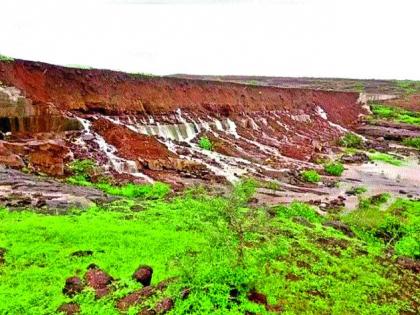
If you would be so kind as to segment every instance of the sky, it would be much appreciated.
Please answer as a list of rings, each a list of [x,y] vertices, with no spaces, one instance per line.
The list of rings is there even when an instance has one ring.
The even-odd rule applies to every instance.
[[[0,0],[0,53],[22,59],[35,60],[64,65],[73,64],[133,72],[153,73],[161,75],[179,73],[217,75],[235,74],[244,75],[364,78],[389,79],[411,79],[420,80],[420,0],[415,0]]]

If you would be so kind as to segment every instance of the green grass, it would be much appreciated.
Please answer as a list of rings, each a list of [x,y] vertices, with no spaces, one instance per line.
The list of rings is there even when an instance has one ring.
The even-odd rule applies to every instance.
[[[420,125],[420,112],[416,112],[410,111],[395,107],[391,107],[378,103],[374,103],[370,105],[373,115],[374,119],[384,119],[404,123],[415,125]]]
[[[13,62],[14,60],[14,58],[0,54],[0,62]]]
[[[397,271],[391,266],[379,262],[378,258],[386,247],[383,243],[349,238],[340,232],[322,225],[326,218],[319,216],[310,206],[300,203],[277,207],[271,210],[247,207],[247,203],[255,190],[255,183],[249,181],[235,187],[233,193],[226,197],[209,196],[203,188],[190,189],[172,200],[119,200],[101,207],[95,207],[83,212],[77,211],[61,216],[51,216],[28,211],[14,212],[0,208],[0,246],[7,249],[5,265],[0,266],[0,314],[54,314],[59,305],[70,300],[61,293],[66,278],[75,275],[83,276],[87,266],[93,262],[115,278],[114,293],[98,301],[89,289],[72,299],[80,304],[83,314],[119,314],[115,308],[116,300],[139,287],[130,277],[139,264],[148,264],[154,268],[152,284],[174,276],[179,278],[162,295],[175,297],[175,309],[169,314],[243,314],[247,312],[269,314],[265,307],[247,301],[247,293],[253,289],[266,295],[270,305],[281,305],[285,314],[397,314],[409,308],[409,303],[402,297],[396,297],[403,288],[407,290],[407,282],[399,283]],[[416,239],[416,234],[410,234],[411,239],[399,239],[397,250],[405,254]],[[412,216],[410,223],[419,216],[413,202],[401,201],[393,209],[403,206],[412,207],[404,211]],[[93,257],[71,257],[71,253],[79,250],[93,250]],[[191,295],[185,300],[178,298],[180,290],[186,287],[191,289]],[[139,307],[129,310],[128,314],[136,314],[142,307],[155,304],[156,298]],[[233,288],[239,291],[238,298],[228,297]],[[307,220],[311,225],[298,223],[297,218]],[[140,212],[130,210],[139,205],[144,209]],[[416,233],[415,225],[411,225],[412,233]]]
[[[363,139],[359,136],[356,134],[349,132],[342,137],[341,138],[338,143],[342,146],[348,148],[359,148],[363,146]]]
[[[157,199],[165,197],[171,190],[170,185],[159,182],[152,184],[136,184],[130,183],[122,185],[114,185],[110,183],[110,179],[103,175],[103,170],[94,163],[96,162],[87,159],[83,160],[75,160],[68,164],[67,168],[74,174],[67,178],[67,182],[74,185],[93,187],[97,188],[111,195],[120,196],[130,198],[138,198]]]
[[[324,170],[327,174],[335,176],[341,176],[344,171],[344,167],[342,163],[338,162],[332,162],[324,165]]]
[[[198,143],[199,147],[205,150],[210,150],[210,152],[213,148],[213,145],[210,139],[206,137],[201,137]]]
[[[372,161],[380,161],[396,166],[400,166],[404,164],[404,161],[399,159],[392,155],[384,153],[378,152],[374,152],[372,153],[368,152],[369,159]]]
[[[367,188],[363,186],[359,186],[357,187],[352,187],[349,192],[355,195],[360,195],[366,192],[367,192]]]
[[[420,149],[420,137],[411,137],[403,140],[402,143],[407,146],[413,147],[417,149]]]
[[[343,220],[352,226],[361,238],[367,241],[377,240],[387,246],[393,245],[395,249],[395,254],[399,256],[405,256],[420,259],[420,201],[415,201],[403,199],[399,199],[384,210],[381,206],[389,200],[389,194],[384,194],[367,199],[361,199],[359,209],[343,216]]]
[[[316,183],[320,181],[321,179],[321,177],[316,170],[305,170],[300,173],[302,179],[307,182],[312,183]]]

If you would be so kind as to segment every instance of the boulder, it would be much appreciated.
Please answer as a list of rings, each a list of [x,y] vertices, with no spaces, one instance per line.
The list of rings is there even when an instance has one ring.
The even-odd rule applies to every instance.
[[[152,267],[145,265],[140,265],[131,277],[145,286],[149,286],[151,282],[153,271]]]

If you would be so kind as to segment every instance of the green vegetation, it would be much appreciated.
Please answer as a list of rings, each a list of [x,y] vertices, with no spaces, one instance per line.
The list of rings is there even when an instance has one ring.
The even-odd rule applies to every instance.
[[[375,161],[381,161],[392,165],[399,166],[403,165],[404,161],[395,157],[395,156],[388,154],[380,152],[368,152],[367,155],[368,155],[370,160]]]
[[[406,80],[396,80],[395,82],[398,87],[406,94],[411,94],[420,93],[420,81]]]
[[[327,174],[335,176],[341,176],[344,171],[344,167],[342,163],[338,162],[332,162],[324,165],[324,170]]]
[[[84,160],[75,160],[68,165],[69,170],[73,172],[73,176],[67,177],[67,182],[71,184],[90,187],[94,187],[100,189],[108,194],[130,198],[139,198],[139,197],[151,199],[156,199],[165,197],[170,191],[170,186],[166,184],[158,182],[153,184],[143,185],[129,183],[124,185],[117,186],[110,183],[108,178],[102,175],[102,170],[98,167],[97,167],[93,161],[86,159]]]
[[[320,176],[316,170],[306,170],[301,172],[301,176],[304,181],[312,183],[316,183],[320,181],[321,177]]]
[[[363,139],[359,136],[356,134],[349,132],[348,131],[339,141],[339,145],[340,145],[347,148],[360,148],[363,144]]]
[[[410,111],[395,107],[390,107],[382,104],[374,103],[370,105],[373,115],[374,119],[384,119],[404,123],[415,125],[420,125],[420,112],[416,112]]]
[[[157,76],[151,73],[147,73],[140,72],[136,73],[128,73],[131,77],[140,79],[145,78],[146,78],[154,77]]]
[[[355,90],[359,92],[364,92],[365,90],[365,86],[363,82],[356,82],[354,85],[354,90]]]
[[[420,137],[412,137],[404,139],[402,143],[407,146],[413,147],[417,149],[420,149]]]
[[[352,187],[349,191],[350,194],[359,195],[363,194],[363,193],[367,192],[367,188],[362,186],[358,186],[360,187]]]
[[[391,223],[370,224],[365,227],[363,220],[354,220],[354,214],[346,216],[363,238],[349,238],[341,232],[322,225],[326,220],[310,206],[300,203],[268,209],[249,207],[248,203],[255,189],[255,182],[247,181],[236,186],[229,197],[209,196],[202,187],[190,189],[170,200],[145,200],[123,199],[84,211],[75,211],[63,216],[54,216],[24,211],[17,212],[0,209],[0,246],[7,249],[0,275],[0,314],[54,314],[59,305],[72,300],[61,293],[66,278],[75,275],[82,277],[88,265],[94,263],[114,277],[113,293],[99,300],[95,299],[91,289],[87,289],[72,299],[81,305],[82,314],[120,314],[115,308],[116,301],[140,286],[130,278],[138,264],[148,264],[154,268],[152,285],[171,277],[178,277],[165,292],[139,306],[130,309],[127,314],[136,314],[145,306],[153,305],[162,296],[175,297],[175,309],[169,314],[243,314],[247,312],[269,314],[268,307],[248,301],[247,296],[251,290],[265,294],[271,307],[281,308],[285,314],[399,314],[410,309],[410,301],[417,287],[413,283],[411,294],[399,295],[403,288],[407,290],[407,281],[400,279],[400,273],[391,265],[380,260],[386,247],[375,234],[385,225],[395,231]],[[401,217],[404,234],[392,242],[399,253],[416,256],[419,250],[411,245],[418,244],[418,220],[419,202],[400,200],[388,210],[389,215]],[[79,250],[92,250],[94,255],[78,257],[70,255]],[[178,294],[185,287],[192,289],[189,297],[183,300]],[[130,210],[140,205],[144,211]],[[371,239],[365,238],[368,232],[373,234]]]
[[[14,58],[0,54],[0,62],[13,62],[14,60]]]
[[[405,256],[420,259],[420,201],[415,201],[399,199],[385,210],[381,209],[381,205],[389,201],[389,194],[382,194],[368,199],[361,199],[359,209],[343,216],[343,220],[354,227],[354,229],[360,238],[370,242],[377,241],[387,246],[393,245],[395,249],[395,254],[399,256]]]
[[[249,80],[245,82],[247,83],[247,84],[255,86],[261,85],[259,81],[255,80]]]
[[[213,148],[213,145],[210,139],[204,136],[200,138],[198,143],[199,147],[206,150],[210,150],[210,152]]]

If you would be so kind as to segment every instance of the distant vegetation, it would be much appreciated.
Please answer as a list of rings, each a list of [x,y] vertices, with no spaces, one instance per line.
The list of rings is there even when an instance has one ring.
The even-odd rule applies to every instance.
[[[213,148],[213,145],[210,139],[204,136],[200,138],[198,143],[199,147],[206,150],[210,150],[210,152]]]
[[[157,75],[150,73],[137,72],[139,73],[128,73],[131,77],[136,78],[142,79],[140,78],[154,77]]]
[[[8,56],[2,55],[0,53],[0,61],[7,62],[13,62],[14,60],[14,58]]]
[[[399,88],[404,91],[405,94],[411,94],[420,93],[420,81],[406,80],[396,80],[395,82],[398,87]]]
[[[363,143],[363,139],[355,133],[347,132],[339,141],[339,145],[340,145],[347,148],[358,148],[362,147]]]
[[[399,108],[386,106],[386,105],[375,103],[371,104],[371,109],[375,119],[384,119],[404,123],[415,125],[420,125],[420,112],[414,112]]]
[[[315,183],[319,182],[321,178],[317,171],[315,170],[306,170],[301,172],[301,176],[304,181],[311,183]]]

